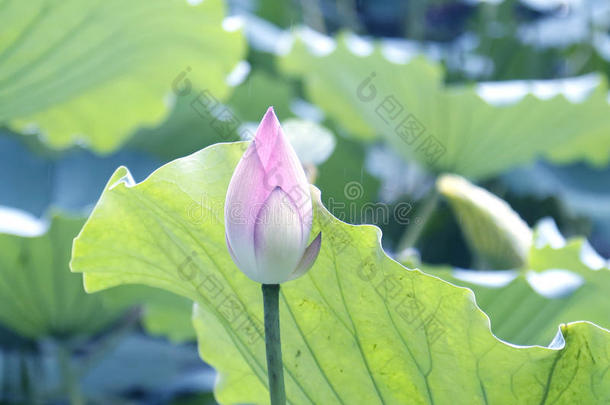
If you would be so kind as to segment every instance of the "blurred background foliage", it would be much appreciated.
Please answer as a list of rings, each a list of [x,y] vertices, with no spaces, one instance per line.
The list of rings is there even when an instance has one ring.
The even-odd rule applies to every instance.
[[[607,292],[610,249],[610,111],[607,81],[610,70],[610,3],[603,0],[477,0],[379,1],[329,0],[303,1],[242,0],[94,2],[43,0],[28,2],[2,0],[0,12],[0,403],[212,403],[213,370],[198,361],[189,301],[151,288],[123,287],[92,295],[85,294],[80,276],[68,272],[71,244],[115,168],[124,164],[139,182],[162,164],[215,143],[249,139],[266,107],[273,104],[311,179],[321,190],[324,203],[338,218],[351,223],[374,223],[384,230],[384,246],[400,261],[474,290],[480,306],[491,316],[494,334],[518,344],[548,344],[559,322],[587,319],[610,328]],[[401,118],[412,116],[418,129],[397,131]]]

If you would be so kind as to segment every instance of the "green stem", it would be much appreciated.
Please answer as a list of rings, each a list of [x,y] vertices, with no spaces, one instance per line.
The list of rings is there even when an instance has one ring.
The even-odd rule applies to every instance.
[[[408,26],[406,27],[407,31],[407,36],[411,39],[417,41],[423,41],[425,38],[425,24],[426,6],[426,2],[418,0],[410,0],[407,5],[407,22]]]
[[[76,375],[72,366],[72,352],[70,347],[64,342],[58,342],[58,352],[59,362],[61,370],[65,393],[69,400],[70,405],[84,405],[84,400],[80,391],[78,375]]]
[[[417,214],[416,219],[412,224],[408,225],[404,233],[397,246],[398,246],[397,252],[400,252],[415,245],[420,235],[435,209],[439,200],[439,194],[435,186],[433,187],[429,194],[421,204],[416,213]]]
[[[283,373],[280,332],[279,313],[279,296],[280,284],[262,284],[264,312],[265,337],[269,387],[271,405],[286,405],[286,400]]]
[[[32,382],[27,356],[22,350],[19,350],[18,353],[20,365],[21,386],[20,389],[27,403],[35,403],[34,384]]]

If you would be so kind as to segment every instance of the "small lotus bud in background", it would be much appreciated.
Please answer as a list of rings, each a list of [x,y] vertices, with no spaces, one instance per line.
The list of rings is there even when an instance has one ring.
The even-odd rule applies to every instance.
[[[313,212],[309,184],[302,166],[293,148],[287,140],[271,106],[260,123],[254,138],[235,169],[229,186],[225,203],[225,224],[227,245],[234,262],[251,279],[263,284],[279,284],[296,278],[302,275],[311,267],[318,255],[321,244],[321,233],[307,246],[311,232]]]

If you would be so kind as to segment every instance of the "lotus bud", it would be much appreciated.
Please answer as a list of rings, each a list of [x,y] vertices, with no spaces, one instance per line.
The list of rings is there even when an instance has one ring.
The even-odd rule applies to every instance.
[[[226,241],[231,257],[240,270],[253,280],[263,284],[278,284],[300,277],[312,266],[318,255],[321,244],[321,233],[308,245],[312,224],[313,212],[309,184],[300,161],[284,134],[272,107],[270,107],[261,121],[254,138],[239,162],[230,181],[225,202],[225,219]]]

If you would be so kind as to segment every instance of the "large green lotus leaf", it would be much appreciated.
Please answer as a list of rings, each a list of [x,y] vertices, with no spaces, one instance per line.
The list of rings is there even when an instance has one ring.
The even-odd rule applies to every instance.
[[[542,221],[534,233],[509,206],[499,198],[455,175],[443,175],[437,182],[439,190],[450,202],[473,250],[492,268],[515,268],[515,272],[479,272],[475,270],[454,270],[443,268],[426,267],[425,271],[458,285],[473,289],[480,307],[490,316],[494,333],[501,338],[516,344],[544,344],[555,334],[556,324],[586,319],[607,328],[610,327],[610,306],[607,299],[607,292],[610,288],[610,273],[607,263],[596,254],[585,239],[575,238],[566,243],[550,219]],[[567,271],[582,278],[582,284],[567,288],[559,294],[549,294],[533,288],[532,284],[544,287],[560,281],[561,274],[547,275],[546,279],[536,278],[530,272]]]
[[[196,340],[196,335],[192,323],[191,311],[193,304],[191,300],[185,298],[172,293],[160,294],[155,291],[154,296],[148,290],[144,300],[145,304],[142,319],[142,323],[144,327],[149,334],[163,336],[174,342],[178,343]]]
[[[528,259],[528,269],[538,273],[548,269],[563,269],[568,270],[582,278],[582,285],[568,296],[573,301],[565,307],[561,321],[586,319],[594,322],[610,330],[610,304],[607,294],[610,289],[610,265],[598,256],[584,238],[571,238],[564,246],[557,248],[546,245],[542,247],[532,247]]]
[[[343,37],[339,37],[336,50],[324,56],[312,55],[303,41],[296,41],[290,54],[279,59],[278,66],[287,73],[301,76],[307,94],[314,103],[324,109],[327,114],[349,131],[349,135],[364,140],[374,140],[378,133],[385,133],[387,125],[375,110],[378,104],[387,96],[395,95],[404,104],[416,101],[423,105],[432,106],[442,86],[442,71],[438,65],[431,63],[423,57],[416,58],[407,64],[393,64],[384,59],[377,47],[369,57],[360,57],[353,54],[348,48]],[[428,113],[418,115],[418,120],[433,121],[433,111],[422,109]]]
[[[607,101],[607,85],[601,77],[596,87],[580,102],[571,102],[559,92],[559,88],[568,93],[580,85],[574,83],[550,82],[525,83],[498,91],[501,82],[495,84],[495,93],[503,94],[525,88],[524,98],[504,105],[492,104],[480,96],[476,85],[446,85],[442,83],[443,74],[439,66],[420,57],[413,58],[405,63],[392,63],[385,57],[397,58],[395,48],[384,46],[373,46],[368,56],[357,55],[367,46],[357,46],[351,35],[337,37],[336,47],[331,53],[320,54],[322,40],[305,42],[297,38],[290,54],[279,58],[279,65],[285,72],[302,77],[308,97],[348,130],[350,135],[362,139],[373,139],[379,134],[406,158],[415,158],[434,172],[451,172],[474,178],[484,178],[532,161],[540,155],[559,163],[582,159],[599,164],[607,162],[610,155],[610,108]],[[544,100],[535,96],[532,91],[543,95],[558,94]],[[586,76],[580,83],[585,83],[596,78]],[[318,49],[315,55],[310,52],[309,47]]]
[[[143,304],[142,322],[147,331],[153,334],[166,336],[175,341],[194,340],[194,332],[189,314],[192,303],[188,300],[165,291],[144,286],[127,286],[107,291],[98,295],[88,295],[83,291],[82,278],[69,272],[69,264],[72,241],[84,224],[84,218],[55,213],[51,219],[48,229],[39,236],[31,236],[0,233],[0,324],[27,338],[53,337],[64,338],[85,337],[101,331],[119,318],[128,308]],[[30,227],[22,226],[22,229],[34,229]],[[5,215],[2,220],[11,220]]]
[[[532,232],[528,226],[510,206],[504,201],[486,190],[471,183],[459,176],[453,175],[442,175],[437,181],[437,189],[449,202],[463,231],[465,237],[473,251],[477,256],[483,268],[511,269],[520,267],[525,264],[533,239]]]
[[[106,291],[102,294],[104,298],[104,305],[112,309],[125,309],[130,308],[139,309],[141,327],[150,335],[163,337],[174,343],[180,343],[190,341],[194,341],[196,337],[191,318],[192,301],[186,298],[158,288],[153,288],[143,285],[128,285]]]
[[[272,104],[280,119],[291,116],[288,108],[294,92],[290,84],[279,80],[262,71],[255,71],[250,74],[244,82],[234,88],[228,100],[221,106],[219,95],[210,94],[210,108],[206,108],[202,101],[198,98],[201,93],[195,91],[179,96],[175,106],[167,120],[157,127],[139,130],[128,142],[126,146],[147,151],[168,161],[189,154],[214,143],[236,141],[240,139],[239,135],[241,124],[250,121],[260,121],[261,117],[260,112]],[[223,126],[221,118],[229,122]]]
[[[544,344],[555,334],[557,324],[583,320],[591,321],[605,328],[610,328],[610,303],[607,297],[610,286],[610,269],[608,263],[596,253],[584,238],[572,238],[566,242],[549,220],[542,220],[536,228],[534,237],[536,241],[529,249],[525,263],[518,270],[508,271],[482,271],[430,266],[425,266],[423,270],[460,286],[471,288],[475,293],[479,306],[490,316],[493,332],[499,337],[515,344]]]
[[[10,234],[0,234],[0,323],[25,337],[34,338],[51,335],[61,337],[95,333],[120,315],[121,307],[109,308],[104,301],[104,294],[97,296],[89,296],[82,291],[82,280],[69,272],[68,264],[70,259],[71,241],[83,224],[85,219],[57,215],[53,217],[47,232],[39,236],[29,237]]]
[[[415,270],[409,270],[389,258],[380,247],[380,230],[370,225],[352,226],[335,219],[320,203],[317,189],[311,189],[316,194],[314,232],[322,231],[323,241],[320,254],[313,268],[303,277],[282,286],[280,305],[287,396],[290,404],[382,404],[476,403],[503,404],[604,404],[610,399],[610,333],[586,321],[561,326],[561,334],[551,347],[515,347],[493,337],[487,316],[477,307],[472,292]],[[87,223],[74,242],[71,270],[84,273],[85,288],[91,292],[126,283],[141,283],[170,290],[196,301],[195,320],[202,358],[218,369],[219,377],[215,391],[219,403],[267,403],[265,363],[260,285],[246,278],[234,265],[225,247],[223,208],[227,186],[245,143],[215,145],[161,167],[146,180],[135,185],[124,166],[115,172]]]
[[[598,279],[598,274],[602,277],[610,277],[610,262],[599,255],[592,247],[584,237],[574,237],[566,241],[559,232],[554,222],[549,219],[543,219],[536,227],[534,233],[535,244],[530,250],[526,267],[534,272],[540,272],[550,268],[555,269],[567,269],[587,280]]]
[[[457,285],[472,289],[477,297],[477,303],[490,316],[493,333],[497,336],[514,344],[545,344],[556,332],[556,327],[558,323],[572,322],[585,319],[610,329],[610,307],[607,295],[610,288],[610,269],[593,270],[586,267],[578,257],[579,246],[582,242],[576,240],[542,260],[537,261],[540,270],[555,270],[560,269],[572,271],[583,277],[583,284],[573,290],[559,296],[546,296],[535,290],[528,280],[528,270],[514,271],[495,271],[491,273],[474,270],[455,270],[447,268],[424,267],[425,271]],[[567,257],[569,262],[556,261],[550,256]],[[490,280],[502,280],[506,280],[499,285],[488,285]],[[532,256],[545,256],[544,249],[532,254]]]
[[[218,98],[226,97],[229,90],[224,78],[234,67],[244,51],[244,41],[239,32],[227,32],[222,27],[224,8],[220,0],[207,0],[195,6],[186,1],[140,0],[125,2],[116,0],[76,1],[38,0],[26,2],[7,0],[0,6],[0,122],[18,131],[39,133],[53,148],[65,148],[75,143],[84,144],[99,152],[109,152],[117,148],[138,127],[158,124],[168,113],[168,101],[173,90],[184,93],[187,79],[193,88],[207,89]]]

